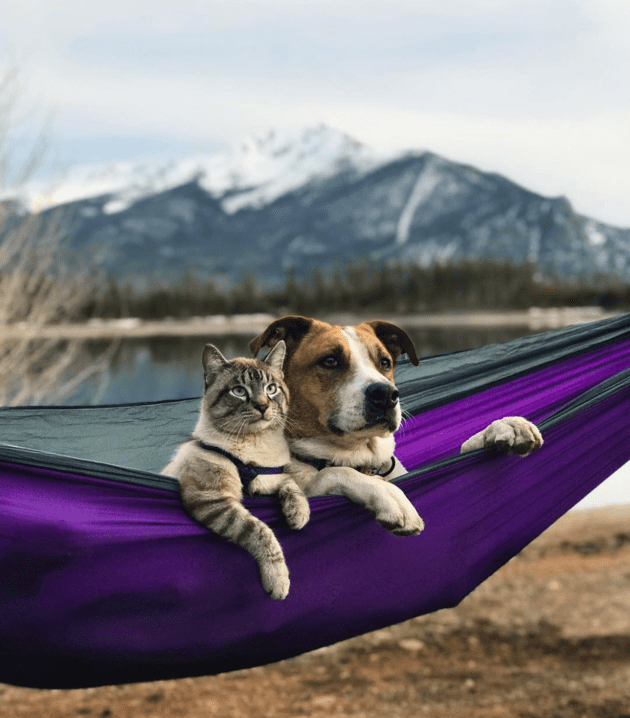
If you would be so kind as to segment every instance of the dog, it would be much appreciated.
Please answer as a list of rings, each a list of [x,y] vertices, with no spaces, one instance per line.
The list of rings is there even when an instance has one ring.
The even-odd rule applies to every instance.
[[[286,431],[292,457],[290,472],[307,496],[335,494],[344,496],[368,509],[380,524],[395,535],[417,535],[424,529],[423,521],[403,492],[391,480],[407,473],[404,467],[394,455],[395,443],[394,432],[399,428],[402,418],[398,392],[394,380],[394,370],[399,357],[405,354],[416,367],[419,363],[413,343],[405,331],[390,322],[378,320],[364,322],[355,326],[336,326],[311,318],[289,315],[272,322],[263,333],[251,341],[250,348],[255,357],[263,347],[273,348],[281,339],[286,343],[287,355],[284,366],[285,378],[291,397]],[[543,444],[537,427],[521,417],[508,417],[494,422],[462,445],[462,453],[486,446],[526,455]]]

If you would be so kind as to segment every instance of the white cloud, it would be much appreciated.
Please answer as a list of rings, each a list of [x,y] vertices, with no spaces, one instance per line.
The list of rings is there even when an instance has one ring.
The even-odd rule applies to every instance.
[[[424,148],[504,174],[543,194],[567,194],[581,212],[630,227],[630,206],[625,188],[630,149],[630,95],[625,92],[630,66],[630,5],[616,0],[360,0],[315,0],[305,3],[288,0],[155,0],[113,0],[109,3],[35,0],[27,4],[13,3],[0,26],[0,39],[25,66],[25,75],[46,106],[56,108],[56,132],[69,146],[73,136],[85,143],[93,135],[102,147],[104,137],[163,136],[210,143],[231,142],[273,126],[311,124],[320,119],[378,146],[392,145]]]

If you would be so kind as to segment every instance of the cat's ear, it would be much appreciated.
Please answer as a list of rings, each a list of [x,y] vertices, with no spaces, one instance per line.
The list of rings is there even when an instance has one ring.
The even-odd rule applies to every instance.
[[[282,340],[280,340],[269,353],[264,360],[269,366],[282,372],[282,369],[286,355],[286,343]]]
[[[202,364],[204,372],[205,382],[206,389],[212,382],[212,379],[218,372],[222,368],[230,363],[215,346],[211,344],[207,344],[203,350],[202,359]]]

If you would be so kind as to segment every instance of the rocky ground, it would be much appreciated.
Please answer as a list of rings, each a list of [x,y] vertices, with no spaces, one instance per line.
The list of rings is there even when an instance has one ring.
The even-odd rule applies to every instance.
[[[35,690],[0,685],[0,717],[53,718],[83,716],[98,718],[155,717],[279,718],[378,717],[485,718],[630,718],[630,507],[573,512],[560,521],[454,609],[445,610],[274,665],[211,677],[71,691]]]

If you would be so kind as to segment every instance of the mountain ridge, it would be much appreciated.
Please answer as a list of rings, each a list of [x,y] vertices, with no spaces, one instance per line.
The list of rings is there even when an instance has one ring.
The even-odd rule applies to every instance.
[[[427,150],[379,154],[345,134],[321,125],[290,136],[271,133],[264,138],[246,142],[225,155],[183,161],[134,174],[129,168],[118,177],[95,177],[78,186],[79,194],[64,189],[67,201],[60,205],[68,214],[69,251],[83,262],[100,266],[105,274],[137,283],[178,282],[188,273],[235,285],[252,272],[263,286],[281,282],[289,271],[301,275],[316,266],[347,263],[366,258],[376,261],[427,264],[471,259],[534,263],[565,278],[586,278],[602,272],[630,281],[630,229],[618,228],[575,213],[566,197],[548,198],[522,187],[507,178],[446,159]]]

